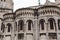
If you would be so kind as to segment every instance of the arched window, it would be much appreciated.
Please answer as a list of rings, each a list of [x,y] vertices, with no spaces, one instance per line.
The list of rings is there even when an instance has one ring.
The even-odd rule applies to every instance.
[[[0,0],[5,2],[7,0]]]
[[[15,31],[17,31],[17,22],[15,22]]]
[[[3,1],[5,2],[6,0]]]
[[[24,22],[25,21],[21,20],[18,22],[18,31],[23,30]]]
[[[45,20],[43,19],[42,18],[39,22],[40,25],[42,30],[44,30],[44,24]]]
[[[58,28],[60,31],[60,19],[58,19]]]
[[[11,30],[12,25],[9,23],[7,24],[8,30],[9,33]]]
[[[31,28],[33,24],[32,20],[28,20],[27,23],[28,21],[28,30],[31,30]]]
[[[1,28],[2,31],[4,32],[5,25],[2,23]]]
[[[1,1],[2,1],[3,0],[1,0]]]
[[[50,23],[50,29],[54,29],[55,25],[55,20],[53,18],[49,18],[51,19],[48,19],[49,25]]]

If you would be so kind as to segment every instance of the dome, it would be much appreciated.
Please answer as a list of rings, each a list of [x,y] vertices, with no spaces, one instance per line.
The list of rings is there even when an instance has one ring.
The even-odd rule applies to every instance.
[[[34,9],[30,8],[23,8],[19,9],[15,11],[16,17],[18,16],[22,16],[33,15],[34,13]]]
[[[4,20],[11,20],[9,21],[14,20],[14,13],[8,13],[3,15]]]

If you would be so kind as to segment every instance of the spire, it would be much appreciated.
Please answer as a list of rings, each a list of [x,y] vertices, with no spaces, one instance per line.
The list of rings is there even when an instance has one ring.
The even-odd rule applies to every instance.
[[[40,0],[38,0],[38,4],[40,5]]]
[[[13,9],[13,0],[0,0],[0,8],[6,8]]]
[[[46,5],[48,5],[49,1],[50,0],[46,0]]]
[[[55,0],[56,4],[59,5],[60,5],[60,0]]]

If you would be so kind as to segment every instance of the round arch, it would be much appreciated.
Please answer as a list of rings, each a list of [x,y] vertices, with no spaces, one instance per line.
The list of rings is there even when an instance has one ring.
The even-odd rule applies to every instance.
[[[12,24],[10,23],[7,24],[8,30],[8,32],[10,32],[12,28]]]
[[[33,21],[31,20],[27,20],[28,26],[28,30],[31,30],[33,25]]]
[[[53,18],[49,18],[48,21],[50,29],[54,29],[55,28],[56,29],[55,19]]]
[[[45,20],[43,19],[42,18],[39,22],[39,28],[40,30],[40,26],[43,31],[44,29],[44,24]]]
[[[18,23],[18,31],[23,30],[24,22],[23,20],[19,20]]]

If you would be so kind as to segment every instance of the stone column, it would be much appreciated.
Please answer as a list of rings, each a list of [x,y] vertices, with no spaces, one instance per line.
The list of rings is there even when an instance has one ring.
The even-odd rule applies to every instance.
[[[46,23],[46,36],[47,40],[49,40],[48,37],[49,39],[48,34],[48,23]]]
[[[7,30],[7,26],[5,22],[5,26],[4,35],[4,40],[6,40],[6,35],[5,37]]]
[[[28,21],[26,24],[26,32],[28,32]]]
[[[11,33],[12,31],[11,35],[12,33],[11,37],[12,35],[12,40],[14,40],[15,35],[14,32],[15,25],[14,27],[15,22],[12,23],[12,28]]]
[[[58,40],[58,19],[56,19],[56,27],[57,39]]]
[[[18,21],[17,23],[17,27],[16,36],[16,40],[18,40]]]
[[[1,32],[1,28],[2,20],[0,18],[0,34]]]
[[[39,40],[39,33],[38,22],[37,17],[35,17],[34,22],[34,31],[33,29],[34,40]]]
[[[56,24],[55,22],[56,26],[56,32],[58,32],[58,19],[56,19]]]
[[[48,23],[48,18],[46,16],[45,20],[46,30],[46,39],[49,40],[48,31],[48,26],[49,28]]]
[[[24,40],[26,40],[26,20],[24,23],[24,31],[25,29],[24,34]]]

